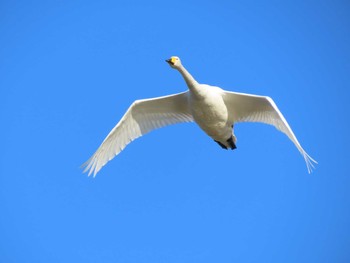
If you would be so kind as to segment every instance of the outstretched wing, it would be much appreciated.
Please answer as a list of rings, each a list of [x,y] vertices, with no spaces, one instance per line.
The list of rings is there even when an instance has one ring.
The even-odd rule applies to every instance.
[[[289,138],[295,145],[305,160],[309,174],[314,168],[314,163],[318,163],[312,158],[311,158],[301,146],[293,132],[288,123],[280,111],[277,106],[271,98],[266,96],[262,96],[240,93],[224,91],[224,100],[228,108],[229,112],[229,118],[233,123],[242,122],[260,122],[272,125],[282,132],[286,134]]]
[[[100,169],[110,160],[124,149],[131,141],[153,130],[169,125],[184,122],[192,122],[193,118],[190,112],[188,102],[188,92],[185,92],[177,94],[150,99],[138,100],[133,103],[119,122],[111,131],[91,158],[81,166],[86,167],[84,171],[85,172],[89,170],[89,177],[92,172],[95,176]]]

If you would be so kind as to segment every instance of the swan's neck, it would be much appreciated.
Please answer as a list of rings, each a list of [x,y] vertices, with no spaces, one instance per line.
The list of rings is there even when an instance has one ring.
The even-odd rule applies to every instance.
[[[191,91],[194,91],[198,85],[198,83],[186,69],[181,65],[178,69],[181,74],[183,77],[188,87]]]

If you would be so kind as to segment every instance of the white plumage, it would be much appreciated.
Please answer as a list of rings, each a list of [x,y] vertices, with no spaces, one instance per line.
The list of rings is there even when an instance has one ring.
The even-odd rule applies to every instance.
[[[108,135],[97,150],[88,161],[82,165],[86,167],[84,172],[89,171],[90,176],[93,172],[94,177],[100,169],[110,160],[124,149],[128,143],[141,136],[155,129],[169,125],[178,123],[195,121],[200,127],[205,132],[219,144],[222,148],[229,149],[235,149],[236,138],[233,133],[233,125],[240,122],[260,122],[272,125],[282,132],[286,134],[295,145],[302,155],[305,160],[309,174],[311,173],[316,161],[309,156],[301,146],[286,120],[272,99],[266,96],[262,96],[226,91],[221,88],[198,83],[183,66],[179,58],[174,56],[167,61],[171,67],[177,69],[183,77],[189,89],[188,91],[172,95],[150,99],[138,100],[133,103],[119,122]]]

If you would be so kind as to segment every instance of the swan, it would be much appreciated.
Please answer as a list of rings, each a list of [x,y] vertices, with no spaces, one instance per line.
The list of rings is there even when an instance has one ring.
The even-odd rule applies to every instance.
[[[89,171],[88,175],[96,175],[105,164],[117,155],[133,140],[155,129],[178,123],[190,122],[194,122],[223,149],[236,149],[236,138],[233,131],[235,123],[244,122],[260,122],[272,125],[282,132],[285,133],[294,144],[305,160],[308,172],[311,173],[317,163],[313,158],[311,158],[301,146],[286,120],[274,102],[270,97],[227,91],[215,86],[198,83],[182,64],[180,58],[176,56],[173,56],[166,61],[172,68],[178,70],[184,79],[188,87],[188,91],[176,94],[154,98],[137,100],[133,102],[119,122],[110,132],[96,151],[81,167],[85,167],[84,173]]]

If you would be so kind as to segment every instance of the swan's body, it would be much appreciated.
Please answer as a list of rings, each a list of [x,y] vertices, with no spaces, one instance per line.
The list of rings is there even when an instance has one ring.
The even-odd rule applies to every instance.
[[[221,145],[227,148],[234,148],[236,147],[230,144],[226,141],[232,137],[235,143],[236,139],[233,136],[233,127],[232,129],[233,122],[229,121],[229,116],[228,109],[226,105],[223,96],[224,92],[221,88],[206,85],[202,84],[198,84],[199,91],[205,91],[198,94],[194,92],[189,92],[189,98],[190,109],[194,120],[206,134],[212,138]]]
[[[236,137],[234,136],[233,129],[235,123],[248,121],[255,122],[261,122],[273,125],[288,136],[298,149],[305,159],[309,174],[314,167],[312,163],[317,163],[304,151],[287,122],[271,98],[264,96],[260,96],[226,91],[221,88],[198,83],[188,72],[182,65],[179,57],[171,57],[167,62],[181,73],[189,89],[188,91],[172,95],[156,98],[135,101],[129,108],[121,120],[111,131],[94,154],[83,166],[87,166],[84,172],[89,170],[89,176],[92,172],[95,175],[106,163],[123,150],[128,143],[137,138],[155,129],[169,125],[184,122],[196,122],[202,130],[223,148],[228,149],[235,149]]]

